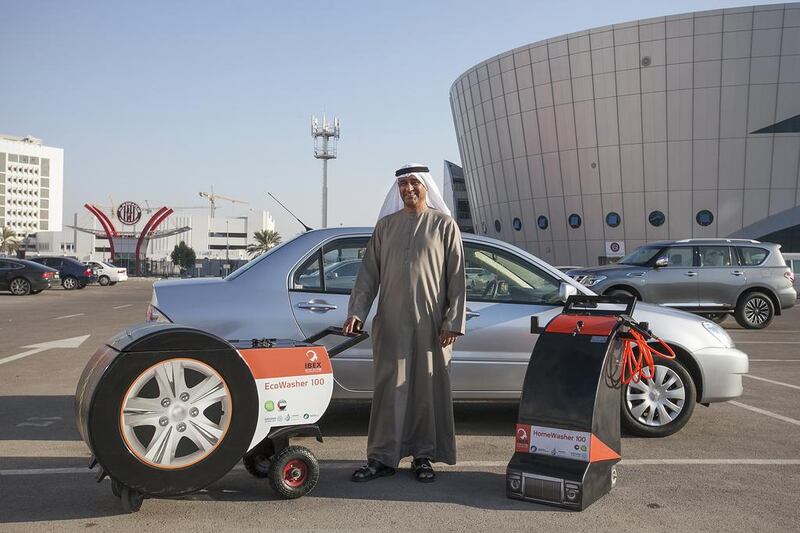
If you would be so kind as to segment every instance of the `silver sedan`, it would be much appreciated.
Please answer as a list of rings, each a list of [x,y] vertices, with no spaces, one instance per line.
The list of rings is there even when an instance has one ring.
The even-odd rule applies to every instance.
[[[175,322],[205,330],[227,339],[282,338],[301,339],[332,325],[341,325],[346,317],[349,294],[354,278],[329,272],[358,265],[373,228],[337,228],[309,231],[270,250],[223,279],[216,278],[158,281],[154,286],[148,320]],[[542,325],[561,311],[565,297],[575,293],[593,294],[590,290],[534,256],[508,243],[480,236],[464,234],[466,269],[481,281],[467,286],[467,333],[456,342],[450,376],[455,400],[517,400],[536,336],[530,333],[530,316],[537,315]],[[654,333],[668,342],[677,354],[677,361],[659,360],[654,378],[630,385],[623,391],[622,420],[627,431],[644,436],[666,436],[679,430],[689,419],[696,403],[706,404],[734,399],[742,394],[742,374],[748,373],[748,355],[737,349],[725,330],[712,322],[684,312],[639,302],[633,318],[648,322]],[[372,391],[372,350],[368,340],[334,359],[335,384],[334,399],[370,399]],[[374,308],[365,326],[369,330]]]

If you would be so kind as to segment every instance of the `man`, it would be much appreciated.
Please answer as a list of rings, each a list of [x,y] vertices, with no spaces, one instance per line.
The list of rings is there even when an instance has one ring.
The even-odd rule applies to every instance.
[[[456,463],[455,438],[449,372],[453,343],[465,330],[465,276],[463,247],[459,230],[442,199],[427,167],[420,165],[407,165],[395,173],[397,180],[391,187],[368,245],[350,299],[348,314],[343,330],[347,333],[361,328],[380,288],[378,308],[372,323],[374,388],[368,438],[368,463],[353,474],[353,481],[365,481],[394,474],[401,458],[413,456],[412,470],[419,481],[432,482],[435,475],[430,462]]]

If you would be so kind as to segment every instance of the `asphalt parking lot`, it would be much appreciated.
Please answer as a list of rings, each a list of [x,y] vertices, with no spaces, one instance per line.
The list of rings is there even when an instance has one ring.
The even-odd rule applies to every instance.
[[[55,289],[31,297],[0,296],[0,531],[39,531],[47,529],[154,530],[358,529],[501,530],[535,529],[697,531],[795,530],[800,519],[800,306],[786,312],[764,331],[744,331],[730,318],[724,325],[752,361],[743,396],[735,402],[696,408],[690,424],[674,436],[655,440],[624,437],[619,483],[612,493],[580,514],[507,499],[504,494],[504,468],[512,452],[516,405],[477,403],[456,405],[459,465],[440,469],[436,483],[423,485],[413,480],[406,467],[393,476],[365,484],[350,483],[350,474],[363,460],[369,409],[365,403],[332,405],[321,423],[325,444],[303,439],[322,461],[321,482],[310,496],[291,501],[276,500],[265,481],[252,478],[240,466],[204,491],[182,499],[146,499],[140,513],[125,515],[107,482],[97,483],[86,468],[89,453],[74,426],[73,391],[87,359],[115,331],[144,319],[152,280],[133,279],[113,287],[90,286],[78,292]]]

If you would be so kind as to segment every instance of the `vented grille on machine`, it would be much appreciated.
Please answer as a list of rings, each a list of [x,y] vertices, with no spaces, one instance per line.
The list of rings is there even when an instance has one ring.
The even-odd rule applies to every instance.
[[[562,502],[562,481],[525,475],[524,480],[524,497],[545,501],[558,502]]]

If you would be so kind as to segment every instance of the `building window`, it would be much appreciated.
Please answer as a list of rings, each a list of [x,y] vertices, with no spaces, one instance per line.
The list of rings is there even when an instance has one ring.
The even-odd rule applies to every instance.
[[[500,221],[496,219],[494,222],[494,226],[497,233],[501,232],[501,225]]]
[[[655,227],[658,227],[664,224],[666,218],[664,213],[658,210],[653,210],[649,215],[648,219],[651,225]]]
[[[713,222],[714,218],[713,214],[708,210],[702,210],[697,213],[696,218],[697,223],[701,226],[709,226]]]
[[[548,228],[549,224],[548,219],[547,217],[542,215],[537,218],[537,225],[541,230],[545,230]]]
[[[580,215],[579,215],[575,213],[569,215],[568,220],[569,226],[574,229],[576,229],[580,227],[582,222]]]
[[[460,200],[457,203],[457,218],[462,219],[467,219],[471,218],[471,214],[468,201]]]
[[[512,222],[513,227],[516,231],[520,231],[522,228],[522,223],[520,218],[516,217],[515,217]]]
[[[611,227],[618,227],[621,222],[621,216],[616,212],[609,212],[606,217],[606,223]]]

